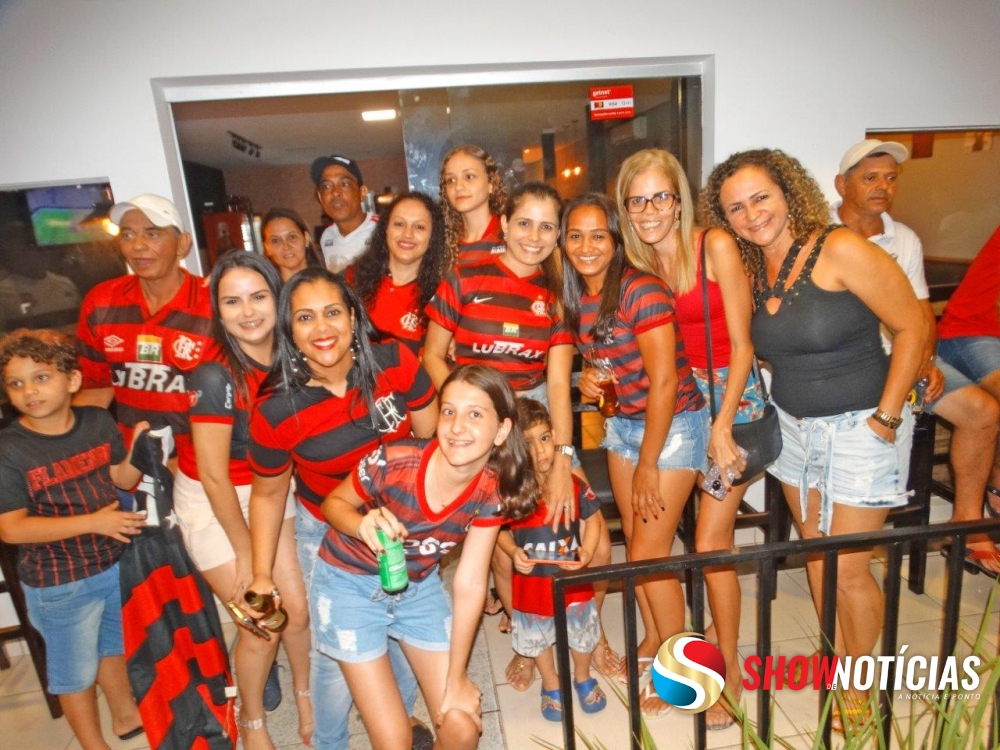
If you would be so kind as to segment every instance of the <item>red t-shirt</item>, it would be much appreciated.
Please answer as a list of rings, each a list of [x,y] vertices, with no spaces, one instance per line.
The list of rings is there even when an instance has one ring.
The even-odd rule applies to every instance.
[[[545,275],[541,270],[526,278],[520,278],[496,257],[478,264],[460,265],[448,273],[426,308],[428,318],[454,334],[455,358],[458,364],[485,364],[502,372],[513,389],[519,391],[529,390],[544,382],[546,359],[549,348],[573,343],[571,335],[565,329],[556,309],[555,298],[546,286]]]
[[[673,294],[661,279],[629,267],[622,275],[619,308],[613,330],[613,341],[609,344],[594,342],[591,332],[597,318],[601,296],[584,294],[581,301],[580,338],[577,342],[581,355],[588,359],[592,346],[599,360],[614,372],[618,379],[617,390],[622,416],[633,418],[644,418],[649,394],[649,380],[638,344],[638,335],[662,325],[673,325],[676,345],[675,361],[679,382],[674,414],[703,408],[706,404],[695,382],[685,353],[683,340],[679,333],[674,313]]]
[[[574,475],[574,497],[576,508],[576,518],[568,529],[562,524],[553,534],[550,523],[545,523],[546,507],[545,502],[539,502],[537,509],[531,516],[513,523],[510,528],[517,546],[529,551],[534,547],[554,553],[564,554],[580,548],[580,519],[587,520],[600,510],[600,503],[591,489]],[[513,570],[513,608],[519,611],[549,617],[554,615],[552,577],[562,568],[549,564],[537,564],[530,575],[525,575]],[[566,589],[566,605],[589,601],[593,596],[593,587],[588,583]]]
[[[209,291],[204,280],[181,269],[184,279],[175,296],[154,314],[150,314],[137,276],[131,274],[101,283],[88,293],[82,304],[77,334],[80,344],[80,361],[84,388],[113,388],[117,405],[117,417],[127,445],[131,443],[131,427],[141,420],[148,420],[153,428],[170,425],[177,446],[190,440],[189,401],[185,379],[200,363],[218,358],[220,350],[213,337],[213,321]]]
[[[997,305],[1000,300],[1000,228],[998,228],[981,249],[967,271],[962,281],[947,303],[937,327],[938,338],[943,339],[972,336],[983,336],[1000,337],[1000,310]]]

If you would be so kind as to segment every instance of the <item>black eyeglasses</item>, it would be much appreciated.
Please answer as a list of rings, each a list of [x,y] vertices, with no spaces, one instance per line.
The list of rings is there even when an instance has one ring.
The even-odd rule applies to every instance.
[[[660,210],[668,210],[673,207],[679,196],[666,190],[655,194],[649,197],[643,196],[629,196],[624,201],[624,205],[628,213],[636,214],[644,211],[648,203],[652,203],[655,209]]]

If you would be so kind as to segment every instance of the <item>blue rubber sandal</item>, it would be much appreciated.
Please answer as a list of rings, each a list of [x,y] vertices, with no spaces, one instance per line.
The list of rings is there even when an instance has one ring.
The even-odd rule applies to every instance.
[[[581,708],[583,712],[589,714],[598,712],[604,709],[607,704],[607,699],[601,688],[598,686],[596,678],[591,678],[582,682],[575,682],[574,686],[580,702]]]
[[[542,687],[541,694],[541,712],[543,717],[547,720],[554,722],[562,722],[562,712],[560,698],[560,691],[557,689],[547,691]]]

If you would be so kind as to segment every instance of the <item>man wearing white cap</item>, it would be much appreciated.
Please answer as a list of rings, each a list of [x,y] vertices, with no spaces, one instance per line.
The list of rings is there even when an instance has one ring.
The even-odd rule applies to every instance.
[[[184,375],[216,354],[209,292],[202,279],[191,274],[179,264],[192,248],[191,234],[185,231],[178,211],[170,200],[156,195],[144,194],[110,208],[110,220],[119,226],[118,241],[122,253],[133,274],[109,280],[94,287],[83,300],[77,334],[81,347],[81,366],[84,382],[80,402],[106,406],[115,398],[119,425],[130,444],[133,424],[147,419],[154,428],[171,425],[176,442],[190,440],[189,402]]]
[[[867,139],[851,147],[841,161],[834,187],[843,200],[833,210],[834,220],[854,230],[885,250],[900,264],[910,281],[927,319],[929,335],[925,350],[925,361],[917,379],[927,379],[925,410],[941,416],[953,424],[950,456],[955,475],[955,496],[952,521],[981,519],[984,493],[991,469],[995,479],[1000,479],[1000,462],[996,461],[995,449],[1000,419],[1000,405],[988,392],[936,357],[936,323],[925,278],[921,243],[916,233],[889,215],[896,191],[900,164],[910,156],[905,146],[896,142]],[[989,539],[969,541],[966,557],[968,564],[995,576],[1000,572],[1000,554]]]

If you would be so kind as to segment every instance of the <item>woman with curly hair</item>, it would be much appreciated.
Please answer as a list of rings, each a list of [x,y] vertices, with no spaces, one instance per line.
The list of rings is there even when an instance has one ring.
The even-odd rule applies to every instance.
[[[772,396],[779,413],[783,443],[782,455],[768,470],[779,479],[801,538],[869,532],[882,528],[890,508],[905,505],[912,419],[904,400],[918,372],[927,329],[919,305],[903,272],[889,255],[851,230],[829,224],[829,209],[816,182],[797,160],[778,150],[760,149],[735,154],[713,170],[700,200],[705,220],[734,234],[753,277],[754,313],[750,330],[756,352],[771,364],[773,376]],[[838,651],[855,659],[872,653],[881,625],[884,598],[869,568],[871,549],[839,556],[837,593]],[[863,722],[868,714],[868,693],[847,688],[834,711],[834,729]],[[822,560],[812,560],[806,565],[817,613],[822,609]],[[891,358],[883,352],[879,331],[880,322],[894,335]]]
[[[420,355],[428,321],[424,309],[436,290],[445,269],[447,255],[443,214],[437,204],[426,193],[410,192],[398,195],[381,216],[365,251],[347,272],[347,279],[361,298],[377,331],[384,336],[394,337]]]
[[[266,213],[261,224],[261,237],[265,254],[279,270],[282,282],[287,281],[291,276],[307,267],[323,265],[321,254],[311,238],[309,228],[303,218],[294,210],[283,208],[273,208]]]
[[[446,242],[449,252],[449,264],[476,262],[503,251],[500,215],[507,201],[507,191],[501,179],[498,165],[490,154],[477,145],[462,145],[448,152],[442,162],[440,178],[441,207],[444,213],[446,230]]]
[[[721,229],[706,230],[695,225],[693,203],[687,178],[678,160],[666,150],[648,149],[633,154],[621,165],[614,192],[627,254],[637,268],[662,279],[674,291],[677,322],[698,388],[706,400],[714,396],[715,416],[709,437],[708,455],[720,469],[720,476],[728,483],[727,471],[738,477],[746,466],[732,436],[732,424],[750,422],[763,417],[765,402],[757,378],[751,371],[753,348],[750,340],[751,298],[750,288],[738,247],[728,232]],[[717,642],[727,663],[727,700],[739,699],[742,678],[737,649],[740,615],[740,591],[738,578],[732,567],[707,571],[706,582]],[[726,550],[733,546],[736,515],[748,485],[731,486],[721,502],[703,492],[698,508],[696,546],[698,551]],[[709,729],[725,729],[735,721],[724,700],[707,709],[706,722]],[[713,388],[708,382],[710,364]]]

